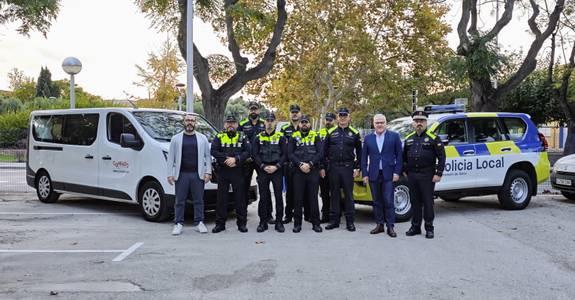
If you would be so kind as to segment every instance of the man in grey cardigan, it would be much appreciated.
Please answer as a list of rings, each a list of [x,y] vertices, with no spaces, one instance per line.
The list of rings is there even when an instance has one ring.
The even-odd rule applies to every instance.
[[[191,196],[194,209],[194,218],[193,229],[201,233],[207,233],[207,229],[203,222],[204,214],[204,186],[211,178],[211,174],[212,170],[209,143],[205,135],[195,131],[196,121],[196,117],[192,114],[186,114],[183,121],[184,131],[172,137],[168,154],[167,165],[168,182],[173,186],[175,182],[175,192],[176,198],[175,207],[174,228],[171,235],[179,235],[182,233],[186,199]]]

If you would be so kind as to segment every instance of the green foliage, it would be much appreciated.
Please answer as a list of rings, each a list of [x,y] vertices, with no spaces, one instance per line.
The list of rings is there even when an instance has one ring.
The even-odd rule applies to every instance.
[[[16,112],[21,111],[24,107],[23,103],[19,99],[13,98],[7,98],[9,99],[4,99],[0,100],[0,114],[10,112]]]
[[[54,97],[56,98],[60,96],[60,89],[58,85],[52,82],[51,73],[47,67],[42,67],[37,83],[36,88],[36,97],[43,97],[47,98]]]
[[[33,81],[29,81],[31,82],[26,82],[21,84],[18,88],[14,89],[12,93],[12,97],[22,100],[24,102],[30,101],[36,97],[36,83]]]
[[[467,70],[471,79],[489,78],[495,75],[498,71],[506,62],[505,57],[500,54],[493,40],[488,41],[480,37],[475,37],[470,46],[469,54],[466,58]]]
[[[60,0],[36,0],[32,1],[12,0],[0,0],[0,25],[4,25],[13,22],[20,22],[20,26],[17,30],[20,34],[29,35],[29,31],[37,31],[46,36],[47,33],[52,23],[56,18],[59,12],[60,4]]]
[[[0,147],[5,147],[16,146],[22,143],[22,141],[26,136],[26,131],[28,126],[29,112],[27,111],[20,111],[18,112],[11,112],[0,114]]]

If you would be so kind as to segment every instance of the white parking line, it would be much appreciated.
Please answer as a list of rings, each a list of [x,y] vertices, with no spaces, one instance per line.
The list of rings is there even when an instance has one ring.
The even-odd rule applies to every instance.
[[[0,253],[121,253],[112,260],[114,262],[119,262],[123,260],[144,244],[143,242],[137,242],[129,248],[125,250],[104,250],[100,249],[100,250],[96,249],[90,250],[28,250],[6,249],[0,249]]]

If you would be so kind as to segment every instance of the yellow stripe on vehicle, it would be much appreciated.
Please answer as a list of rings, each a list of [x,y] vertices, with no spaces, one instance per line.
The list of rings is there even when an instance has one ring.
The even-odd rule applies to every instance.
[[[540,183],[545,181],[549,178],[550,174],[550,163],[548,157],[548,153],[546,152],[540,152],[539,159],[539,160],[535,166],[536,175],[537,179],[537,183]]]
[[[489,142],[485,143],[491,155],[497,155],[514,154],[521,153],[521,151],[513,141],[501,141],[499,142]]]
[[[446,146],[444,147],[446,155],[447,158],[451,158],[460,157],[459,153],[455,147],[456,146]]]
[[[497,113],[484,113],[480,112],[478,113],[466,113],[466,116],[469,117],[497,117]]]

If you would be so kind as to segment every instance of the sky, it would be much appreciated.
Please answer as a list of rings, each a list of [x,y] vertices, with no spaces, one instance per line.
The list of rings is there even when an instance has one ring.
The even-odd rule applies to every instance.
[[[144,66],[149,52],[158,52],[167,37],[166,33],[159,33],[138,9],[131,0],[101,0],[97,1],[83,0],[61,0],[60,12],[47,35],[47,39],[41,34],[33,32],[27,37],[16,33],[17,23],[0,26],[0,90],[8,90],[8,72],[15,67],[21,70],[28,76],[37,78],[42,66],[48,67],[52,73],[53,81],[69,77],[61,68],[62,61],[69,56],[77,57],[83,64],[82,70],[75,78],[77,84],[90,93],[102,96],[106,99],[125,99],[129,95],[147,98],[147,90],[132,84],[138,80],[135,64]],[[527,33],[526,17],[516,14],[511,24],[502,31],[499,41],[505,49],[527,49],[531,39]],[[227,48],[219,42],[209,25],[194,19],[194,40],[202,55],[218,53],[229,56]],[[459,42],[455,31],[461,11],[460,5],[454,5],[445,19],[454,29],[447,37],[450,47],[455,48]],[[490,29],[492,17],[485,7],[484,16],[479,25]],[[180,79],[185,83],[185,73]],[[195,84],[194,92],[198,90]]]

